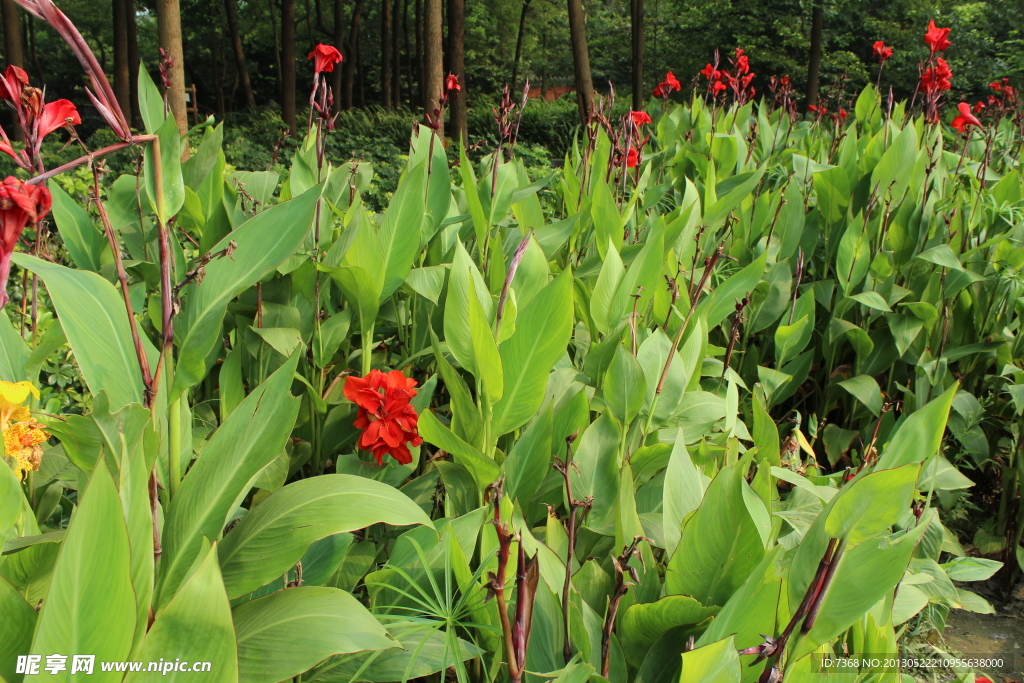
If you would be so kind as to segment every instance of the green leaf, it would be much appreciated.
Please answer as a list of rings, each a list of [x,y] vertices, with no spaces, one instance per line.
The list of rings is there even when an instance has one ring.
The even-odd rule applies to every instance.
[[[753,425],[753,437],[754,443],[758,448],[758,462],[766,461],[771,465],[777,466],[781,464],[780,448],[778,428],[768,412],[760,395],[755,394],[752,399]]]
[[[416,256],[420,250],[420,235],[421,225],[425,215],[424,196],[428,166],[426,162],[422,162],[407,170],[402,177],[385,213],[383,221],[377,235],[381,246],[384,259],[383,286],[380,296],[381,303],[399,288],[409,272]]]
[[[676,550],[669,562],[665,580],[666,593],[690,595],[705,606],[724,605],[728,599],[744,582],[763,557],[764,549],[759,530],[745,504],[742,487],[745,483],[737,464],[721,469],[707,489],[700,507],[686,521]]]
[[[970,581],[986,581],[1003,566],[1003,562],[982,558],[966,557],[954,557],[949,561],[940,565],[951,580],[963,582]]]
[[[494,435],[502,435],[520,427],[535,415],[544,399],[544,392],[551,369],[564,354],[572,332],[573,308],[572,273],[567,269],[544,287],[518,314],[515,332],[499,348],[504,376],[502,398],[494,405],[492,415]]]
[[[58,184],[54,183],[49,185],[53,201],[52,213],[62,239],[75,265],[80,269],[98,272],[101,266],[101,257],[107,245],[107,240],[96,228],[90,216],[80,204],[69,196]]]
[[[230,240],[235,243],[234,253],[229,257],[215,258],[205,266],[205,275],[200,285],[190,284],[181,291],[185,298],[181,312],[175,319],[175,340],[179,353],[169,400],[174,400],[181,392],[202,380],[207,375],[207,361],[215,345],[220,341],[222,324],[229,302],[293,255],[302,243],[312,223],[320,189],[319,185],[298,197],[274,206],[245,222],[214,247],[214,252],[226,249]]]
[[[348,593],[334,588],[314,587],[296,587],[243,603],[233,610],[238,652],[239,680],[249,683],[273,683],[288,680],[308,670],[331,655],[392,648],[398,645],[363,605]]]
[[[856,398],[872,412],[875,416],[879,415],[883,406],[883,397],[876,380],[872,377],[868,375],[860,375],[838,383],[840,386]]]
[[[225,537],[218,550],[226,589],[231,599],[250,592],[278,577],[300,559],[311,543],[330,535],[364,528],[376,523],[384,523],[400,526],[419,524],[432,527],[431,521],[419,506],[399,491],[383,483],[351,475],[335,474],[306,479],[285,486],[255,508]]]
[[[433,412],[426,409],[420,416],[418,424],[419,432],[425,442],[436,446],[454,456],[456,463],[463,466],[470,472],[478,487],[482,490],[498,478],[500,471],[497,464],[474,447],[461,439],[449,429],[439,422]]]
[[[730,637],[683,653],[682,658],[682,670],[679,683],[740,683],[741,677],[741,669],[734,638]]]
[[[25,654],[29,651],[36,624],[37,614],[33,608],[12,585],[0,577],[0,612],[4,617],[0,624],[0,679],[14,683],[21,680],[21,675],[15,673],[17,657]]]
[[[95,273],[71,269],[21,253],[15,253],[12,259],[16,264],[38,275],[43,279],[87,385],[94,394],[106,391],[112,411],[132,402],[143,403],[143,382],[132,339],[123,298],[109,282]],[[155,367],[157,353],[146,336],[142,335],[142,343],[149,359],[151,368]]]
[[[919,464],[909,464],[895,469],[878,470],[858,478],[844,488],[835,497],[825,519],[825,532],[831,537],[844,539],[849,547],[881,534],[894,524],[909,508],[914,494],[920,469]]]
[[[163,550],[158,607],[168,603],[181,585],[202,550],[204,538],[213,541],[219,538],[238,498],[247,492],[247,484],[284,450],[286,440],[291,433],[301,400],[290,395],[290,390],[299,355],[294,353],[290,359],[238,405],[212,436],[182,482],[167,511],[166,525],[163,531]]]
[[[663,488],[663,529],[666,549],[670,556],[675,552],[680,538],[683,520],[700,506],[705,490],[709,482],[708,478],[695,467],[686,448],[683,430],[677,430],[675,440],[665,474]]]
[[[211,668],[201,674],[201,680],[218,683],[234,683],[239,680],[235,637],[230,608],[221,578],[217,560],[217,549],[215,544],[209,550],[196,570],[170,603],[158,613],[137,655],[138,660],[155,662],[162,659],[165,667],[179,659],[189,662],[210,662]],[[194,681],[199,677],[188,671],[162,671],[159,675],[152,673],[130,674],[124,679],[126,683],[151,680],[170,681]]]
[[[646,382],[643,371],[637,359],[621,345],[617,345],[613,358],[605,375],[602,387],[603,393],[610,412],[625,429],[638,414],[643,405],[646,392]]]
[[[10,381],[20,381],[26,378],[25,367],[33,353],[25,341],[14,327],[7,314],[7,310],[0,310],[0,376]]]
[[[621,615],[616,629],[627,661],[635,666],[639,666],[647,652],[661,634],[671,628],[681,626],[695,627],[719,611],[716,607],[706,608],[689,596],[674,595],[664,597],[652,603],[630,605]]]
[[[103,459],[99,459],[77,510],[71,521],[53,571],[49,592],[43,604],[31,652],[44,656],[58,653],[95,655],[97,661],[123,660],[129,655],[136,624],[136,604],[130,576],[129,539],[117,490]],[[98,666],[93,675],[98,680],[115,681],[121,678],[114,672],[101,672]],[[57,675],[57,680],[76,681],[70,667]]]
[[[954,383],[942,394],[898,422],[894,434],[882,449],[882,454],[876,466],[877,469],[891,469],[905,464],[925,461],[937,452],[941,443],[952,402],[960,386]]]
[[[474,372],[476,365],[469,313],[470,304],[469,297],[471,293],[470,283],[472,279],[475,294],[487,320],[492,319],[492,302],[485,283],[476,266],[460,241],[455,244],[455,253],[450,271],[443,323],[445,340],[454,358],[467,370]]]
[[[504,391],[501,359],[483,308],[477,295],[475,282],[469,278],[469,293],[468,302],[469,324],[474,359],[473,372],[482,384],[482,393],[486,398],[488,405],[492,405],[500,399]]]
[[[886,312],[891,312],[891,309],[883,297],[877,291],[866,291],[859,293],[850,295],[849,298],[873,309]]]
[[[447,265],[438,265],[410,269],[404,283],[415,292],[433,303],[438,305],[448,267]]]
[[[735,312],[735,304],[753,290],[766,270],[767,251],[750,264],[719,285],[713,288],[710,296],[700,303],[697,309],[698,315],[706,315],[705,323],[706,329],[710,330],[717,326],[731,314]]]
[[[597,330],[603,334],[607,334],[612,327],[618,322],[617,317],[613,310],[618,290],[626,272],[621,257],[614,247],[609,245],[590,299],[590,310]]]
[[[185,189],[181,169],[181,140],[176,120],[169,116],[155,132],[159,140],[159,160],[154,152],[157,146],[151,142],[145,154],[144,176],[146,192],[152,209],[159,219],[165,223],[181,209],[185,200]],[[156,186],[156,163],[160,164],[161,184],[159,193]],[[172,234],[169,239],[176,239]]]
[[[167,117],[165,112],[163,98],[159,90],[150,76],[144,64],[140,64],[138,71],[138,91],[139,103],[146,133],[153,134],[161,127]]]

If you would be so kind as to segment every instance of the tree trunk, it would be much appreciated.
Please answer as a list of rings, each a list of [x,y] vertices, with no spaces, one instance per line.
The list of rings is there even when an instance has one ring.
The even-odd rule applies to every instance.
[[[631,21],[632,41],[632,108],[638,111],[643,110],[645,101],[643,80],[644,72],[644,54],[645,50],[644,33],[644,0],[631,0],[632,23]]]
[[[394,102],[396,107],[401,107],[404,103],[403,99],[402,78],[403,67],[402,58],[403,36],[407,56],[408,53],[408,41],[407,14],[408,0],[394,0],[393,11],[393,19],[395,23],[393,35]],[[407,80],[407,84],[412,82]]]
[[[14,0],[0,0],[0,12],[2,12],[5,44],[5,55],[7,63],[24,68],[24,56],[20,24],[19,10]],[[20,142],[24,140],[24,133],[16,122],[13,125],[15,139]]]
[[[130,75],[128,49],[127,13],[125,7],[125,0],[112,0],[113,36],[114,65],[113,76],[113,89],[118,102],[123,112],[130,112]]]
[[[520,64],[528,10],[530,5],[530,0],[523,0],[515,51],[511,82],[510,88],[512,92],[516,92],[518,87],[518,73]]]
[[[334,46],[343,53],[343,66],[336,66],[331,76],[331,86],[334,99],[333,111],[338,112],[342,106],[344,94],[343,89],[343,80],[344,64],[353,58],[345,45],[344,24],[344,0],[334,0],[334,13],[333,36]]]
[[[808,105],[817,104],[818,100],[820,66],[822,47],[823,19],[823,0],[815,0],[812,9],[811,41],[808,68],[806,99]]]
[[[390,0],[382,0],[381,7],[381,34],[380,38],[381,52],[381,77],[382,105],[388,109],[392,108],[392,99],[393,95],[391,57],[392,57],[391,36],[392,27],[391,10],[392,6]]]
[[[355,0],[350,23],[349,36],[345,46],[346,52],[346,58],[343,64],[344,82],[344,109],[351,109],[353,102],[353,89],[356,69],[358,61],[358,45],[360,38],[361,18],[364,0]]]
[[[451,135],[453,139],[464,144],[468,144],[467,103],[468,91],[465,75],[465,47],[464,43],[465,7],[465,0],[448,0],[448,37],[450,53],[449,58],[450,70],[456,75],[461,86],[461,90],[450,104],[451,118]]]
[[[582,4],[582,0],[568,0],[568,10],[571,48],[573,56],[575,83],[578,104],[581,120],[585,125],[589,120],[593,107],[593,85],[589,59],[585,20]]]
[[[129,88],[130,110],[124,112],[126,116],[130,116],[133,125],[139,126],[141,119],[138,94],[138,80],[140,59],[138,45],[136,16],[134,0],[124,0],[124,6],[126,17],[127,50],[129,71]]]
[[[157,0],[156,6],[157,10],[158,36],[159,46],[164,48],[172,62],[169,71],[170,85],[167,99],[172,114],[182,135],[188,131],[188,123],[185,93],[185,77],[179,0]],[[188,146],[183,144],[183,158],[188,156]]]
[[[283,92],[283,74],[281,60],[281,48],[279,28],[275,11],[275,4],[277,0],[267,0],[268,4],[274,47],[274,56],[275,72],[278,89],[279,98]]]
[[[282,113],[284,121],[288,126],[291,135],[297,138],[296,97],[296,56],[295,33],[295,0],[282,0],[281,19],[282,52],[281,56],[282,70]]]
[[[243,89],[247,107],[255,107],[255,99],[247,66],[238,22],[236,0],[224,0],[229,32],[239,79]]]
[[[426,112],[431,113],[438,109],[440,94],[444,79],[443,68],[442,0],[423,0],[423,61],[424,71],[422,79],[425,92],[424,105]],[[438,135],[443,139],[444,135],[444,123],[442,115],[439,119]]]

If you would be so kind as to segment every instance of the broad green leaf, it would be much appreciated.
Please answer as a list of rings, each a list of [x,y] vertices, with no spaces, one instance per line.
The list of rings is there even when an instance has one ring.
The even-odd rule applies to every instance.
[[[149,74],[148,69],[143,63],[138,70],[138,92],[140,112],[143,120],[146,133],[155,134],[167,117],[165,111],[163,97]]]
[[[866,291],[859,293],[850,295],[850,298],[870,308],[881,311],[887,312],[891,312],[891,309],[883,297],[877,291]]]
[[[685,445],[685,439],[682,430],[678,430],[665,474],[663,488],[663,532],[665,539],[665,547],[670,556],[674,553],[680,538],[683,520],[700,506],[705,490],[709,482],[708,478],[694,466]]]
[[[944,432],[951,405],[959,387],[955,382],[945,392],[897,423],[894,434],[882,449],[882,454],[876,466],[877,469],[892,469],[908,463],[922,462],[928,459],[938,451]]]
[[[830,537],[844,539],[848,546],[853,546],[881,534],[894,524],[908,509],[916,490],[916,485],[921,465],[913,463],[895,469],[878,470],[858,478],[849,484],[834,498],[830,510],[826,513],[825,530]]]
[[[646,382],[643,371],[637,359],[621,345],[617,345],[611,362],[604,378],[602,388],[606,403],[611,413],[625,430],[639,413],[643,405],[646,392]]]
[[[617,250],[609,245],[590,300],[590,308],[594,323],[598,331],[605,334],[618,323],[617,317],[613,312],[616,296],[626,271],[621,258]]]
[[[106,391],[113,411],[131,402],[143,403],[143,382],[130,330],[123,298],[109,282],[95,273],[68,268],[21,253],[15,253],[12,259],[16,264],[40,276],[46,286],[86,383],[93,393]],[[155,368],[157,352],[144,334],[141,338],[152,368]]]
[[[840,386],[856,398],[876,416],[879,415],[883,406],[883,397],[876,380],[872,377],[868,375],[860,375],[837,383]]]
[[[296,587],[243,603],[233,610],[238,652],[239,680],[254,683],[277,683],[301,674],[332,655],[397,647],[398,643],[388,637],[387,632],[362,604],[348,593],[334,588],[316,587]]]
[[[201,680],[219,683],[234,683],[239,680],[235,635],[231,617],[230,605],[224,589],[217,560],[217,547],[212,545],[196,570],[167,606],[159,611],[138,652],[138,660],[155,662],[162,659],[166,666],[182,659],[190,663],[209,662],[211,668],[201,674]],[[126,683],[141,681],[193,681],[200,677],[189,671],[169,671],[157,673],[131,673],[124,679]]]
[[[462,367],[472,372],[476,368],[474,348],[469,315],[470,281],[487,320],[491,320],[493,305],[485,283],[476,266],[460,241],[455,244],[455,252],[449,276],[443,323],[445,340],[452,354]]]
[[[486,397],[487,405],[492,405],[500,399],[504,391],[501,358],[483,308],[477,295],[475,282],[469,278],[469,292],[468,303],[469,323],[474,361],[473,372],[482,385],[482,394]]]
[[[299,354],[294,355],[238,405],[212,436],[182,482],[167,511],[163,540],[158,606],[167,604],[181,585],[203,548],[203,538],[214,541],[219,538],[238,498],[246,493],[246,485],[284,450],[286,440],[291,433],[301,401],[289,393]]]
[[[780,457],[780,448],[778,428],[768,412],[760,395],[754,395],[752,399],[753,425],[753,437],[754,443],[758,448],[758,462],[766,461],[771,465],[777,466],[781,464]]]
[[[550,469],[552,446],[553,412],[550,403],[530,424],[522,435],[516,442],[502,466],[507,478],[505,486],[505,492],[513,502],[518,498],[520,507],[525,509],[545,479]]]
[[[380,296],[381,303],[398,289],[411,269],[414,259],[420,248],[420,232],[425,210],[424,201],[428,164],[424,161],[407,170],[403,175],[385,213],[383,221],[377,234],[384,258],[383,286]]]
[[[714,287],[710,295],[698,305],[697,314],[706,316],[705,325],[708,330],[715,328],[731,314],[735,312],[735,305],[753,290],[766,270],[767,252],[760,256],[747,266],[733,275],[724,282]]]
[[[671,628],[682,626],[691,626],[697,631],[696,626],[718,612],[716,607],[706,608],[689,596],[674,595],[664,597],[652,603],[632,605],[621,614],[617,626],[617,632],[627,661],[636,666],[641,664],[646,653],[661,634]]]
[[[501,344],[499,351],[504,375],[502,399],[493,406],[492,419],[494,436],[504,434],[520,427],[533,417],[541,406],[551,368],[564,354],[572,332],[573,308],[572,273],[568,269],[550,282],[518,313],[515,333]]]
[[[581,500],[593,495],[593,506],[587,517],[587,527],[614,535],[615,514],[620,480],[618,450],[621,434],[618,426],[609,413],[605,412],[582,433],[573,460],[574,465],[570,472],[573,495]]]
[[[0,679],[14,683],[21,680],[21,675],[15,673],[17,658],[29,652],[36,624],[37,614],[33,608],[15,588],[4,579],[0,577],[0,614],[4,615],[0,623]]]
[[[49,592],[43,604],[31,650],[32,654],[94,654],[97,661],[125,660],[129,653],[136,624],[136,604],[130,576],[129,539],[117,491],[104,461],[99,459],[77,510],[71,521],[54,568]],[[115,681],[121,678],[117,672],[93,672],[96,680]],[[77,679],[70,667],[56,675],[56,680],[72,681]],[[55,680],[54,676],[43,673],[47,680]]]
[[[49,185],[53,202],[52,211],[58,230],[72,260],[79,269],[99,272],[101,265],[101,257],[108,243],[103,235],[95,226],[90,216],[80,204],[69,196],[58,184],[53,183]]]
[[[183,391],[201,381],[206,374],[208,357],[220,339],[222,324],[229,302],[290,257],[302,243],[312,223],[320,189],[319,185],[298,197],[274,206],[250,219],[229,234],[213,248],[214,253],[225,249],[230,241],[235,242],[234,253],[229,257],[215,258],[205,266],[205,276],[199,285],[189,284],[182,291],[184,298],[181,312],[175,319],[175,340],[179,353],[169,400],[173,400]]]
[[[144,175],[146,192],[149,199],[150,207],[160,220],[166,223],[171,218],[182,208],[185,200],[185,189],[181,169],[181,138],[174,116],[169,116],[154,133],[158,136],[159,145],[152,141],[148,146],[145,153]],[[160,168],[160,188],[157,187],[157,163]],[[177,240],[172,232],[168,239]],[[155,153],[159,146],[159,160]]]
[[[497,480],[500,473],[498,465],[474,447],[461,439],[449,429],[440,423],[432,411],[426,409],[420,416],[418,424],[419,432],[425,442],[436,446],[442,450],[453,455],[457,464],[461,465],[469,471],[480,490]]]
[[[6,309],[0,311],[0,376],[8,381],[20,381],[28,378],[24,368],[33,354],[32,351],[11,322]]]
[[[682,653],[682,670],[679,683],[741,683],[741,671],[739,658],[733,636],[722,640]]]
[[[255,508],[225,537],[219,548],[219,557],[228,596],[233,598],[249,593],[281,575],[301,557],[312,542],[330,535],[364,528],[376,523],[384,523],[400,526],[415,524],[432,525],[429,518],[418,505],[396,489],[376,481],[350,475],[334,474],[305,479],[285,486]]]

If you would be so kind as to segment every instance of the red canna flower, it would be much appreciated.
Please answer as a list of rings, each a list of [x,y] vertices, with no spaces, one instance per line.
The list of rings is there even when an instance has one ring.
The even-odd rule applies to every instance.
[[[986,108],[985,102],[979,101],[973,106],[972,111],[976,114],[981,113],[982,109]]]
[[[29,78],[27,73],[22,69],[14,65],[9,65],[4,75],[0,77],[0,98],[11,101],[16,105],[20,103],[23,87],[29,83]]]
[[[971,112],[971,108],[969,104],[965,102],[961,102],[958,106],[960,114],[952,120],[952,126],[959,132],[964,133],[967,127],[971,125],[981,128],[982,125],[979,119]]]
[[[748,74],[750,69],[749,64],[749,58],[745,55],[740,55],[736,61],[735,66],[739,74]]]
[[[636,167],[640,162],[640,157],[639,153],[636,148],[631,148],[628,150],[626,162],[627,167],[632,168]]]
[[[879,40],[874,42],[873,49],[873,53],[877,59],[879,64],[885,64],[883,63],[893,56],[893,48],[885,45],[884,41]]]
[[[700,71],[701,74],[705,76],[708,80],[712,80],[719,77],[719,73],[712,64],[708,63],[705,68]]]
[[[950,28],[938,28],[933,20],[930,20],[927,31],[924,36],[924,42],[930,46],[931,54],[934,55],[947,49],[951,44],[947,37],[950,31]]]
[[[51,196],[45,185],[30,185],[10,175],[0,185],[0,309],[4,306],[8,300],[6,289],[11,263],[11,255],[22,232],[27,225],[36,223],[48,214],[51,206]]]
[[[993,683],[991,679],[986,676],[978,674],[979,675],[975,675],[975,683]]]
[[[670,70],[666,75],[664,84],[667,84],[670,89],[676,91],[681,91],[681,84]]]
[[[461,92],[461,86],[458,81],[458,77],[454,73],[449,73],[445,80],[445,89],[448,93],[457,92]]]
[[[652,94],[655,97],[667,97],[667,93],[664,91],[663,86],[665,84],[660,84],[653,89]]]
[[[727,89],[728,86],[723,81],[717,81],[712,84],[713,95],[717,96],[717,94]]]
[[[922,73],[921,80],[920,89],[928,94],[934,94],[940,91],[948,91],[951,87],[951,79],[953,75],[948,63],[942,58],[936,59],[936,66],[928,68]]]
[[[1003,85],[1001,82],[997,81],[996,82],[990,83],[989,86],[992,89],[996,91],[1000,91],[1003,89]]]
[[[652,120],[648,113],[644,111],[631,111],[630,116],[634,125],[638,127],[642,125],[652,123]]]
[[[64,126],[69,122],[73,125],[81,124],[81,118],[73,103],[66,99],[62,99],[46,104],[39,119],[39,137],[42,138],[55,130]]]
[[[316,73],[329,72],[333,72],[335,64],[339,63],[343,61],[343,57],[339,50],[332,46],[321,43],[320,42],[306,58],[314,60],[314,69]]]
[[[358,448],[370,452],[381,466],[385,455],[390,455],[401,464],[409,464],[412,460],[408,445],[418,446],[423,442],[417,431],[418,416],[409,401],[416,395],[415,387],[416,381],[397,370],[386,373],[373,369],[367,376],[362,378],[351,376],[345,379],[344,394],[347,399],[357,404],[358,411],[354,426],[363,430],[358,442]]]

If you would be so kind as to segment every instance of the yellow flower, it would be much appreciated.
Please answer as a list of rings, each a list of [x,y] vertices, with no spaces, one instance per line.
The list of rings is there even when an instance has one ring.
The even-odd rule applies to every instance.
[[[5,455],[13,460],[12,469],[21,480],[29,470],[38,471],[41,461],[43,451],[40,445],[48,439],[48,434],[41,428],[45,425],[34,422],[19,422],[10,426],[3,431]]]
[[[12,382],[0,380],[0,428],[6,429],[10,422],[26,421],[30,419],[28,406],[22,406],[31,394],[38,399],[40,395],[38,389],[28,381]]]
[[[39,390],[27,381],[11,382],[0,380],[0,428],[3,432],[4,442],[4,455],[12,460],[11,466],[17,476],[22,480],[28,471],[38,471],[43,453],[41,445],[50,437],[43,429],[43,425],[32,420],[29,407],[22,404],[28,400],[30,394],[39,399]]]

